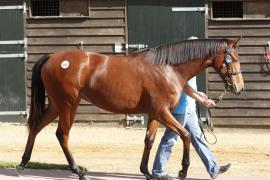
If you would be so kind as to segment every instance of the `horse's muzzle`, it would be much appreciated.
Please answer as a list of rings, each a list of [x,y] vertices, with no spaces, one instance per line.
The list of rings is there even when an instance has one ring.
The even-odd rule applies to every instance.
[[[232,92],[237,95],[240,95],[244,89],[243,87],[239,87],[238,84],[234,83],[230,86],[231,93]]]

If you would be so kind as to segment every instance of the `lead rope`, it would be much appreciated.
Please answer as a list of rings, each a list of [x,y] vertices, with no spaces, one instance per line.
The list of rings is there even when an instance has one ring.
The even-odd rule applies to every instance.
[[[203,129],[202,130],[202,126],[201,129],[203,133],[204,138],[208,144],[215,145],[217,142],[217,138],[214,132],[208,129],[207,131],[211,134],[212,134],[214,138],[214,142],[211,142],[207,139]]]
[[[209,133],[213,135],[214,139],[214,142],[210,142],[207,138],[203,129],[202,124],[203,124],[201,118],[200,114],[200,110],[198,106],[197,106],[199,121],[199,125],[204,137],[204,138],[208,144],[209,144],[213,145],[217,143],[217,138],[215,134],[214,135],[214,130],[212,122],[210,119],[211,115],[210,109],[208,108],[207,107],[208,114],[206,118],[207,122],[206,120],[207,129],[206,129]],[[224,96],[227,92],[227,90],[225,89],[218,98],[215,102],[217,104],[221,101],[222,101]]]
[[[213,131],[214,131],[213,126],[208,116],[207,119],[207,124],[206,128],[207,126],[207,131],[211,134],[212,134],[215,140],[213,141],[215,142],[210,142],[207,138],[204,131],[203,127],[202,123],[203,125],[203,123],[200,116],[200,112],[199,108],[197,108],[198,110],[199,126],[203,135],[204,138],[207,143],[212,145],[216,144],[217,140],[217,139]],[[208,108],[208,112],[209,114],[209,110]]]
[[[225,88],[224,90],[215,102],[217,104],[221,101],[222,101],[224,96],[227,92],[227,90]]]

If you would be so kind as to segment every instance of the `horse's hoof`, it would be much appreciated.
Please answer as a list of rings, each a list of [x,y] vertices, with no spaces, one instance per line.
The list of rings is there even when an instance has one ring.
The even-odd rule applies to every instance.
[[[141,173],[145,176],[146,180],[152,180],[153,178],[151,174],[149,173],[148,169],[144,170],[146,169],[141,168]]]
[[[146,180],[153,180],[153,178],[150,174],[146,175],[145,173]]]
[[[79,180],[90,180],[90,178],[85,174],[86,175],[81,175],[79,178]]]
[[[178,176],[179,180],[186,180],[186,178],[187,174],[185,173],[181,170],[180,170],[178,174]]]
[[[16,172],[17,176],[20,176],[22,173],[24,169],[25,168],[19,165],[17,165],[16,168]]]

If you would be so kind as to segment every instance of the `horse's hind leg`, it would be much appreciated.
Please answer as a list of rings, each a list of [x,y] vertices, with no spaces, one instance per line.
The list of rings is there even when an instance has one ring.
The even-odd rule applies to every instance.
[[[31,157],[32,151],[37,134],[47,125],[54,120],[58,115],[57,109],[56,109],[55,105],[51,102],[49,102],[48,106],[45,111],[41,117],[41,118],[38,125],[34,128],[33,129],[29,129],[29,133],[27,142],[24,153],[22,157],[22,159],[21,163],[17,166],[16,165],[17,174],[20,175],[25,166],[29,161]]]
[[[146,179],[148,179],[150,180],[152,177],[150,173],[149,172],[148,168],[148,164],[150,152],[154,142],[156,135],[157,130],[159,126],[159,122],[155,120],[149,120],[148,122],[146,134],[144,142],[145,142],[145,145],[143,154],[140,167],[140,171],[145,175]]]
[[[71,107],[65,107],[61,108],[59,118],[58,129],[57,127],[56,135],[59,142],[65,155],[71,169],[71,171],[79,176],[80,180],[89,180],[89,179],[85,173],[81,171],[75,162],[74,158],[73,158],[72,154],[69,149],[68,145],[69,135],[70,130],[72,126],[76,110],[77,106],[78,105]]]

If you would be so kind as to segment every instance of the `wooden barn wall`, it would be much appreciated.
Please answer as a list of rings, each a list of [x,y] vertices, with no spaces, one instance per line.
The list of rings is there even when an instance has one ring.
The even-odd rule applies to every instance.
[[[127,30],[126,29],[126,0],[90,0],[90,17],[86,18],[60,18],[33,18],[29,16],[29,9],[28,12],[28,16],[26,19],[26,32],[28,44],[27,79],[27,103],[29,108],[31,81],[31,71],[34,64],[38,58],[45,54],[50,54],[59,51],[71,49],[76,49],[80,48],[80,42],[83,41],[83,50],[108,54],[114,54],[114,46],[115,42],[126,43]],[[75,119],[78,123],[80,121],[90,122],[119,121],[125,119],[125,115],[121,114],[115,114],[102,110],[87,102],[82,100],[78,109]]]
[[[214,20],[209,17],[206,35],[210,38],[220,38],[224,37],[229,38],[237,38],[241,36],[239,53],[242,71],[245,83],[245,91],[239,97],[230,93],[226,94],[224,100],[219,103],[215,109],[211,110],[212,118],[215,125],[228,125],[261,126],[270,125],[270,65],[266,64],[263,54],[268,47],[268,41],[270,41],[270,28],[269,9],[265,11],[270,5],[270,1],[248,1],[249,4],[245,4],[244,8],[248,8],[247,14],[243,14],[246,19],[234,20],[227,19],[225,20]],[[213,69],[209,69],[207,86],[209,97],[216,99],[222,92],[224,88],[224,84],[221,79]],[[264,14],[264,12],[268,12],[268,14]],[[210,14],[211,12],[211,5],[210,7]]]

